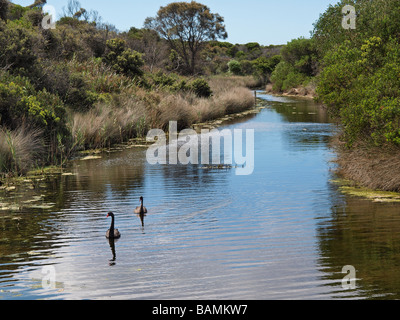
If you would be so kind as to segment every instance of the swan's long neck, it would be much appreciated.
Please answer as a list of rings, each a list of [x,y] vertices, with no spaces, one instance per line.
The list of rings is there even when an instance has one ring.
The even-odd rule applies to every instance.
[[[112,221],[111,222],[110,231],[110,235],[112,233],[113,235],[114,229],[114,216],[111,216]]]
[[[143,198],[141,201],[141,207],[140,208],[142,213],[143,209]]]

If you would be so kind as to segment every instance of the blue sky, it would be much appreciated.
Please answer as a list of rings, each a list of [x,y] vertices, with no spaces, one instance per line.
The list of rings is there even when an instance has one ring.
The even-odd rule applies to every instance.
[[[314,23],[330,4],[336,4],[338,0],[264,0],[196,0],[210,7],[211,12],[219,14],[225,18],[225,24],[229,37],[226,41],[243,44],[250,42],[258,42],[263,45],[276,44],[285,44],[289,41],[300,36],[308,37]],[[100,0],[79,0],[83,8],[97,10],[104,21],[113,24],[121,31],[129,30],[132,26],[141,28],[145,19],[150,16],[155,16],[159,8],[166,5],[174,0]],[[48,4],[54,6],[58,17],[62,12],[62,8],[67,5],[68,0],[47,0]],[[23,5],[29,5],[35,0],[13,0],[12,2]]]

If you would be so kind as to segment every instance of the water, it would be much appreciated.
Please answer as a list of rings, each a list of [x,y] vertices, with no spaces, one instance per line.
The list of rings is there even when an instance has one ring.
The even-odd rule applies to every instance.
[[[71,175],[57,175],[36,182],[28,189],[19,188],[7,193],[3,189],[0,207],[10,209],[0,211],[0,299],[372,299],[398,299],[400,290],[400,225],[399,204],[377,203],[341,194],[332,180],[333,154],[326,144],[336,129],[322,109],[311,101],[262,95],[267,107],[258,114],[227,124],[226,128],[255,129],[255,170],[251,176],[236,176],[234,168],[207,169],[202,166],[152,166],[146,163],[145,148],[135,148],[103,155],[101,159],[71,162],[65,171]],[[110,210],[116,214],[116,226],[123,235],[112,244],[104,237],[111,221],[105,217]],[[356,287],[346,291],[342,286],[342,267],[352,265],[356,270]],[[133,211],[142,195],[149,213],[144,219],[144,227]]]

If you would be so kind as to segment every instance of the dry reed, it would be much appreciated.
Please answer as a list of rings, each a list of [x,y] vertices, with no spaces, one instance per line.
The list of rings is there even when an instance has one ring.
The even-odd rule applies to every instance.
[[[93,109],[85,113],[76,113],[71,116],[70,127],[73,139],[73,145],[75,149],[94,148],[106,147],[114,143],[120,143],[127,139],[145,135],[149,129],[156,128],[167,129],[170,121],[178,121],[178,129],[188,128],[194,123],[202,122],[215,119],[225,115],[244,111],[254,106],[254,97],[252,92],[244,86],[250,84],[251,78],[239,77],[216,77],[210,79],[210,86],[213,92],[213,96],[209,98],[200,98],[191,92],[173,92],[162,90],[147,91],[141,88],[132,88],[119,95],[110,102],[97,104]]]
[[[337,161],[338,167],[337,172],[339,176],[352,181],[357,185],[371,189],[387,191],[400,192],[400,149],[392,147],[387,149],[377,148],[359,145],[355,146],[350,149],[345,148],[336,138],[333,143],[337,152]]]
[[[17,174],[23,174],[36,165],[42,154],[44,149],[42,138],[42,131],[38,129],[29,129],[22,125],[18,128],[12,131],[5,128],[0,128],[0,172],[13,172]]]

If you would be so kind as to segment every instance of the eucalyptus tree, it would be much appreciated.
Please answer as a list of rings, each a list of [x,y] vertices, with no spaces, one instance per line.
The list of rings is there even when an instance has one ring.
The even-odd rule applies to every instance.
[[[179,55],[183,62],[184,73],[195,74],[200,52],[206,42],[219,39],[226,39],[228,36],[225,29],[224,20],[219,14],[211,13],[210,9],[205,5],[193,1],[191,2],[175,2],[159,9],[156,17],[152,17],[147,18],[144,24],[144,28],[154,30],[163,38],[167,40],[171,48]]]

